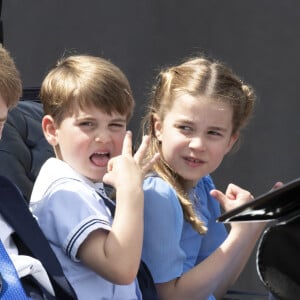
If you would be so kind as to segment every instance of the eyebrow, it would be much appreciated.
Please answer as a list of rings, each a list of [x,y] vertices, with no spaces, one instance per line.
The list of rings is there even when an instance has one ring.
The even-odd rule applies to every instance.
[[[188,125],[192,125],[196,123],[195,122],[190,120],[191,119],[188,119],[184,117],[183,118],[179,118],[178,117],[177,122],[182,122]],[[225,128],[217,126],[211,125],[213,126],[209,126],[209,128],[221,130],[226,130]]]
[[[113,119],[110,121],[119,122],[126,122],[126,118],[115,118],[117,119]]]
[[[227,132],[229,130],[226,128],[215,126],[211,126],[207,128],[210,130],[219,131],[223,132]],[[182,122],[185,124],[189,126],[193,126],[195,124],[191,121],[186,119],[181,119],[177,121]]]
[[[7,117],[2,117],[4,118],[0,118],[0,122],[5,122],[7,119]]]
[[[88,120],[92,121],[96,119],[95,117],[91,116],[79,116],[81,117],[76,117],[76,119],[80,121],[81,120]],[[123,117],[117,117],[115,118],[110,120],[110,122],[118,122],[127,123],[126,117],[122,118]]]
[[[211,130],[213,130],[225,132],[229,130],[228,129],[220,127],[214,126],[208,128]]]

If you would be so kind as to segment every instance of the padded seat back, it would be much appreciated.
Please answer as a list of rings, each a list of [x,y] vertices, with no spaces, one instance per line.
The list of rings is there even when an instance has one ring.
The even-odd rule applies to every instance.
[[[6,176],[8,178],[17,185],[22,192],[26,200],[29,201],[33,185],[34,182],[43,163],[50,157],[54,156],[53,150],[44,137],[41,126],[41,122],[43,115],[43,110],[42,105],[39,100],[29,99],[20,101],[16,107],[9,112],[7,121],[4,127],[2,139],[0,141],[0,175]]]

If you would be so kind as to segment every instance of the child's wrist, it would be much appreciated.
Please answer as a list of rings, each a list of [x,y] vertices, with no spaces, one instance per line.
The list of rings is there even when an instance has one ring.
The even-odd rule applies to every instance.
[[[117,187],[116,188],[116,194],[121,196],[133,194],[136,197],[138,194],[143,195],[143,190],[142,186],[126,186],[125,184]]]

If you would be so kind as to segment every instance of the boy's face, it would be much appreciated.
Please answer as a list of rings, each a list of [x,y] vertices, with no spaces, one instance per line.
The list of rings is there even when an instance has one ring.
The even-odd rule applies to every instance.
[[[3,132],[4,125],[6,121],[8,112],[8,108],[6,102],[5,103],[4,99],[0,93],[0,140],[2,136],[2,130]]]
[[[48,142],[56,147],[56,156],[70,165],[77,172],[95,182],[100,182],[107,171],[107,165],[110,158],[121,154],[123,141],[126,131],[126,117],[115,112],[110,115],[94,107],[90,107],[83,110],[79,109],[72,115],[65,118],[62,122],[59,127],[54,123],[51,117],[45,116],[43,120],[43,128]]]

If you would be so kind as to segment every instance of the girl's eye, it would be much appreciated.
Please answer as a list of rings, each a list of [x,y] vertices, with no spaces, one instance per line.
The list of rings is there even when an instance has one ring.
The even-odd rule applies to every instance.
[[[222,134],[220,132],[211,130],[212,131],[208,131],[209,136],[210,135],[217,136],[222,136]]]
[[[182,125],[178,125],[177,128],[183,131],[192,131],[192,128],[190,126]]]

